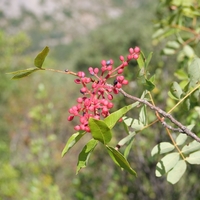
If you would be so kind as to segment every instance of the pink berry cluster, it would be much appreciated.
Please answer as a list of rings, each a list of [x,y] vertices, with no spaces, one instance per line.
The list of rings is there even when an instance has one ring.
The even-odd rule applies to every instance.
[[[80,123],[73,128],[77,131],[82,130],[90,133],[90,129],[88,125],[89,118],[91,117],[98,120],[102,117],[105,118],[110,114],[110,110],[113,106],[112,100],[113,98],[113,94],[118,94],[119,90],[123,85],[127,85],[128,81],[121,75],[123,72],[125,67],[128,66],[129,61],[138,59],[140,52],[140,47],[129,48],[129,53],[126,59],[122,56],[119,57],[121,64],[116,68],[113,67],[114,61],[111,59],[107,61],[103,60],[101,62],[101,69],[89,67],[88,71],[92,77],[86,77],[85,73],[81,71],[75,74],[79,78],[75,79],[75,84],[80,84],[83,86],[80,90],[83,96],[77,98],[77,104],[69,109],[70,116],[68,118],[69,121],[73,120],[75,116],[79,117]],[[108,79],[115,78],[113,84],[108,84]]]

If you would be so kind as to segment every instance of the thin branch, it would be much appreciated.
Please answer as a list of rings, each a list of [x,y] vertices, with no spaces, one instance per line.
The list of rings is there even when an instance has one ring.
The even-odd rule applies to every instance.
[[[126,97],[133,100],[133,101],[137,101],[148,106],[151,109],[157,112],[163,116],[164,118],[168,118],[172,123],[178,126],[178,128],[174,128],[169,125],[163,120],[161,122],[165,127],[173,131],[174,131],[186,134],[194,139],[199,142],[200,142],[200,138],[194,133],[190,131],[187,127],[182,124],[174,118],[168,113],[167,113],[158,107],[157,107],[153,105],[147,101],[143,99],[141,99],[137,97],[127,94],[124,90],[120,89],[119,91]]]

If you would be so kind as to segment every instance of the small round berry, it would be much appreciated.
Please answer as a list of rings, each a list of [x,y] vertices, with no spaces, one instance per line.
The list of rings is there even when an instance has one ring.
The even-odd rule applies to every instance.
[[[124,68],[125,67],[128,66],[128,62],[126,61],[124,62],[123,63]]]
[[[85,73],[81,71],[80,70],[77,74],[77,76],[81,78],[85,77]]]
[[[86,125],[85,130],[86,132],[90,132],[90,128],[87,126]]]
[[[111,58],[110,60],[110,64],[113,65],[114,63],[114,62]]]
[[[73,81],[77,84],[81,84],[81,80],[80,79],[76,79]]]
[[[107,114],[108,110],[109,111],[107,107],[103,107],[102,112],[102,113]]]
[[[139,57],[139,55],[138,54],[134,54],[133,57],[133,59],[137,60]]]
[[[109,65],[107,68],[108,71],[111,71],[112,69],[112,65]]]
[[[95,74],[98,74],[99,70],[98,68],[95,68],[94,71]]]
[[[110,110],[113,106],[113,103],[111,102],[109,102],[107,106]]]
[[[115,87],[119,88],[119,90],[122,86],[122,84],[118,82]]]
[[[134,51],[134,49],[133,48],[129,48],[129,52],[131,55]]]
[[[80,127],[80,129],[84,131],[85,129],[85,125],[81,124]]]
[[[118,74],[122,74],[123,73],[123,69],[121,67],[117,72]]]
[[[79,131],[80,130],[80,126],[78,125],[73,128],[77,131]]]
[[[110,100],[114,99],[112,98],[114,97],[110,94],[108,94],[107,98]]]
[[[100,116],[98,115],[96,115],[92,118],[99,120],[100,118]]]
[[[116,88],[113,88],[113,92],[116,94],[120,93],[118,92],[120,91]]]
[[[116,78],[119,83],[120,81],[120,83],[124,80],[124,76],[117,76],[117,78]]]
[[[93,68],[91,67],[89,67],[88,70],[89,72],[93,72]]]
[[[80,117],[80,120],[81,124],[85,124],[87,121],[87,119],[83,116],[84,117]]]
[[[102,66],[101,71],[104,72],[108,69],[104,66]]]
[[[75,116],[69,116],[68,119],[68,121],[72,121],[74,117]]]
[[[122,83],[123,85],[127,85],[128,84],[128,80],[123,80]]]
[[[92,85],[92,88],[96,88],[97,87],[97,83],[95,81]]]
[[[102,60],[101,63],[102,66],[105,66],[106,65],[106,61],[104,60]]]
[[[136,53],[139,53],[140,52],[140,48],[136,46],[134,49],[135,54]]]
[[[121,55],[119,58],[121,61],[124,61],[124,56]]]
[[[83,98],[79,97],[78,99],[77,97],[77,102],[80,103],[84,102],[83,101]]]
[[[82,87],[80,91],[83,95],[87,90],[87,89],[88,88],[84,87],[83,88]]]
[[[127,57],[128,60],[131,60],[132,59],[132,55],[129,54]]]

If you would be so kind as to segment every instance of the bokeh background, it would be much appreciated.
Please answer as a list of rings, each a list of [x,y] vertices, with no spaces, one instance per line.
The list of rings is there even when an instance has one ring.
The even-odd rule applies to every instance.
[[[168,183],[165,178],[156,178],[154,173],[156,162],[149,154],[155,144],[167,138],[161,125],[152,128],[138,136],[128,159],[133,167],[138,173],[138,177],[136,178],[117,168],[103,149],[99,146],[92,155],[88,166],[76,176],[76,167],[78,155],[88,138],[82,140],[62,159],[61,152],[67,140],[74,132],[73,127],[75,123],[67,122],[68,110],[74,103],[74,99],[79,96],[79,86],[74,84],[72,76],[47,71],[35,73],[23,79],[15,81],[6,73],[12,71],[33,67],[33,62],[36,55],[46,46],[50,46],[50,52],[44,63],[44,67],[62,70],[69,69],[74,71],[81,70],[87,70],[88,66],[99,67],[102,59],[113,59],[117,65],[119,55],[127,55],[128,48],[138,45],[146,55],[153,51],[154,53],[150,71],[159,73],[160,85],[154,92],[154,98],[159,106],[166,106],[167,87],[170,85],[172,77],[174,58],[167,59],[159,54],[163,43],[156,46],[152,44],[152,36],[160,0],[84,0],[80,1],[76,0],[29,0],[0,0],[0,7],[0,149],[0,200],[56,200],[67,199],[88,200],[113,199],[118,200],[139,199],[143,200],[156,199],[196,199],[200,198],[197,181],[200,171],[198,167],[191,168],[177,185],[173,186]],[[133,81],[127,90],[139,96],[143,89],[134,79],[137,73],[136,63],[132,63],[126,74],[128,79]],[[119,126],[114,130],[115,134],[113,145],[124,136],[123,128]],[[116,100],[116,108],[125,105],[126,102],[120,94]],[[137,116],[137,111],[132,114]]]

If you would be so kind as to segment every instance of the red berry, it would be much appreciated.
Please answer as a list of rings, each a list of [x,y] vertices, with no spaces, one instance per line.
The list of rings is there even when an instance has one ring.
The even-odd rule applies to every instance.
[[[128,80],[123,80],[122,83],[123,85],[127,85],[128,84]]]
[[[82,78],[85,77],[85,73],[81,71],[80,71],[77,73],[78,77]]]
[[[78,103],[82,103],[83,101],[83,100],[80,96],[77,100]]]
[[[73,128],[77,131],[79,131],[80,130],[80,126],[78,125]]]
[[[139,53],[140,52],[140,48],[136,46],[134,49],[135,54],[136,53]]]
[[[123,69],[121,68],[116,72],[119,74],[123,73]]]
[[[118,58],[122,61],[124,61],[124,57],[122,55]]]
[[[138,54],[134,54],[133,57],[133,59],[137,60],[139,57],[139,55]]]
[[[95,68],[94,71],[95,74],[98,74],[99,70],[98,68]]]
[[[106,61],[104,60],[102,60],[101,63],[102,66],[105,66],[106,65]]]
[[[129,52],[131,55],[134,51],[134,49],[133,48],[129,48]]]
[[[111,71],[112,70],[112,66],[110,64],[107,68],[108,71]]]
[[[72,121],[74,117],[75,116],[69,116],[68,119],[68,121]]]
[[[84,93],[88,90],[86,89],[88,88],[85,87],[81,88],[80,92],[81,90],[81,93]]]
[[[110,94],[108,94],[107,98],[110,100],[114,99],[112,98],[114,97]]]
[[[107,106],[109,109],[113,107],[113,103],[111,102],[109,102]]]

